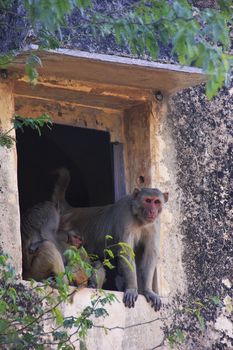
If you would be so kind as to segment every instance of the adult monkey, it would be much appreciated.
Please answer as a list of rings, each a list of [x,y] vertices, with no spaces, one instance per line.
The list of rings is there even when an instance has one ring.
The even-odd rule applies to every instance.
[[[74,246],[78,249],[82,247],[83,241],[81,237],[76,234],[72,234],[68,233],[58,236],[57,233],[59,225],[60,217],[59,211],[53,202],[45,201],[34,206],[26,211],[21,220],[22,245],[23,249],[23,277],[26,279],[32,278],[38,281],[40,281],[49,277],[65,272],[65,265],[66,263],[64,255],[65,250],[66,250],[72,246]],[[77,271],[74,271],[74,280],[76,285],[82,284],[87,285],[88,278],[80,267],[77,267]]]
[[[62,217],[60,227],[61,231],[77,230],[81,232],[84,237],[86,246],[88,253],[97,254],[102,257],[105,246],[105,236],[110,235],[114,238],[114,243],[125,242],[129,244],[136,253],[136,257],[135,261],[129,258],[134,270],[130,271],[123,259],[119,259],[119,269],[125,283],[123,303],[128,307],[134,307],[136,301],[138,296],[138,280],[139,282],[139,290],[151,304],[155,311],[159,310],[161,306],[161,301],[157,293],[156,286],[153,286],[153,280],[156,273],[157,262],[159,247],[160,215],[164,204],[168,199],[168,193],[162,193],[159,189],[144,188],[134,190],[133,194],[124,197],[114,204],[102,207],[76,208],[68,209]]]
[[[58,208],[54,203],[47,201],[37,204],[30,208],[22,215],[21,220],[22,255],[23,259],[23,276],[25,279],[32,278],[36,280],[41,280],[47,278],[52,274],[59,274],[60,272],[64,272],[64,265],[62,257],[57,248],[54,239],[58,229],[60,220],[60,214]]]
[[[60,220],[60,214],[59,201],[64,202],[65,192],[69,182],[68,178],[64,181],[58,172],[58,178],[54,189],[53,202],[47,201],[40,203],[27,210],[22,217],[21,224],[21,230],[23,253],[23,277],[26,279],[32,278],[38,281],[40,281],[54,275],[65,272],[65,268],[66,260],[63,253],[71,246],[75,246],[78,250],[83,244],[83,239],[76,233],[68,232],[57,234]],[[101,288],[105,278],[105,273],[103,268],[97,261],[94,265],[97,270],[89,280],[84,270],[81,266],[75,266],[73,274],[74,280],[74,284],[78,286],[81,284],[87,287],[87,281],[89,286]],[[81,257],[88,263],[90,263],[89,258],[81,253]]]

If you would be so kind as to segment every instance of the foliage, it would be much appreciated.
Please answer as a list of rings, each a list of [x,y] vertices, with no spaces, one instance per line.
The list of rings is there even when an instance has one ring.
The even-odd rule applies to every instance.
[[[43,0],[35,1],[23,0],[26,17],[33,29],[34,36],[39,49],[53,49],[63,45],[62,39],[64,30],[69,28],[69,14],[78,9],[80,13],[80,20],[75,26],[77,33],[83,29],[98,37],[113,35],[118,45],[127,45],[130,49],[132,54],[143,55],[149,55],[154,59],[158,57],[161,44],[170,49],[170,54],[177,56],[180,63],[202,68],[208,74],[209,78],[206,89],[208,98],[213,97],[222,85],[229,82],[230,72],[233,60],[229,52],[231,43],[230,36],[230,27],[233,23],[233,9],[231,0],[217,0],[217,5],[213,8],[199,9],[193,6],[190,1],[184,0],[165,1],[153,0],[149,1],[145,0],[136,1],[125,7],[124,12],[119,12],[99,11],[93,6],[91,0],[71,0],[63,1]],[[28,58],[26,64],[26,73],[35,84],[37,77],[36,65],[42,65],[40,59],[33,53]],[[8,62],[13,60],[12,52],[0,57],[0,66],[5,68]],[[1,0],[0,9],[2,13],[7,12],[14,0]]]
[[[184,343],[185,339],[185,333],[180,329],[179,328],[175,329],[168,337],[167,336],[169,344],[172,349],[175,345],[179,344],[180,345]]]
[[[66,269],[66,274],[68,277],[69,282],[73,282],[74,276],[73,271],[75,271],[77,266],[78,266],[83,270],[84,270],[87,277],[88,278],[89,278],[94,274],[95,270],[92,265],[87,253],[84,247],[82,247],[78,249],[74,246],[72,246],[64,252],[64,256],[66,257],[68,263]]]
[[[133,269],[131,262],[135,259],[135,255],[133,250],[131,246],[127,243],[123,242],[119,242],[115,244],[110,244],[109,246],[108,241],[109,241],[113,240],[113,236],[107,235],[105,237],[105,248],[103,253],[104,253],[103,265],[110,269],[116,268],[115,267],[110,260],[112,260],[116,257],[123,260],[128,267],[131,272]]]
[[[50,278],[40,283],[36,283],[32,279],[30,287],[19,282],[14,269],[9,262],[9,256],[2,254],[0,256],[0,348],[4,350],[12,350],[17,348],[17,350],[29,349],[42,350],[50,346],[54,348],[67,350],[74,349],[74,344],[80,341],[80,349],[86,349],[85,340],[89,329],[94,328],[94,318],[109,316],[105,306],[118,300],[113,293],[107,293],[102,290],[98,290],[91,296],[90,305],[86,306],[80,313],[74,316],[65,317],[62,312],[62,304],[68,302],[77,290],[69,286],[64,279],[64,274],[56,275],[55,280]],[[89,257],[84,248],[71,247],[63,254],[66,256],[68,263],[65,274],[69,281],[72,282],[72,268],[79,266],[83,269],[89,278],[95,271],[89,261],[95,260],[99,257]],[[115,255],[111,248],[118,250],[120,258],[122,255],[129,265],[128,254],[132,260],[133,256],[132,249],[127,245],[120,242],[120,244],[106,245],[107,263],[103,262],[105,266],[112,266],[110,260],[114,259]],[[32,121],[19,118],[14,123],[15,127],[21,127],[24,125],[31,125]],[[50,331],[45,332],[43,326],[47,320],[53,325]],[[106,241],[113,238],[110,236],[106,236]],[[52,285],[56,289],[51,289]]]
[[[0,130],[0,146],[4,146],[10,149],[15,141],[14,137],[11,136],[10,133],[13,129],[20,129],[23,133],[23,129],[25,126],[37,131],[40,136],[41,134],[41,129],[45,126],[49,127],[50,128],[52,124],[51,118],[46,114],[43,114],[36,118],[25,118],[18,115],[16,115],[12,121],[13,125],[13,127],[7,131],[5,132],[1,132]]]
[[[206,322],[210,320],[209,312],[213,309],[216,313],[219,307],[220,309],[223,305],[223,304],[218,296],[212,296],[207,298],[203,302],[199,300],[195,300],[188,302],[188,300],[183,300],[177,299],[178,304],[175,306],[173,306],[174,312],[172,321],[169,327],[165,327],[166,338],[171,349],[176,348],[182,345],[185,345],[186,340],[188,340],[191,331],[193,340],[196,337],[200,337],[200,334],[204,334],[206,331]]]
[[[56,292],[49,287],[51,281],[48,280],[43,283],[35,284],[32,280],[31,288],[23,284],[16,281],[15,271],[9,263],[9,259],[7,255],[2,254],[0,257],[0,349],[7,350],[15,349],[20,350],[31,349],[40,350],[47,349],[50,345],[57,349],[69,350],[74,349],[74,343],[79,341],[81,348],[85,349],[85,338],[89,329],[94,326],[93,319],[108,316],[105,306],[117,300],[114,294],[101,291],[96,291],[92,296],[90,305],[85,307],[83,311],[74,316],[65,317],[62,312],[62,303],[68,301],[77,290],[64,283],[63,276],[57,276],[55,285],[58,291]],[[49,320],[53,326],[50,331],[45,331],[42,324]]]

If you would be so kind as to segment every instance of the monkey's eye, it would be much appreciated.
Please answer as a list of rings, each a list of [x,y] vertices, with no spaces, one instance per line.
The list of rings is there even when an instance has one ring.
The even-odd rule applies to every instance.
[[[149,198],[145,198],[147,199],[145,200],[147,203],[151,203],[153,201]]]
[[[158,199],[153,202],[156,204],[160,204],[160,199],[159,201]]]

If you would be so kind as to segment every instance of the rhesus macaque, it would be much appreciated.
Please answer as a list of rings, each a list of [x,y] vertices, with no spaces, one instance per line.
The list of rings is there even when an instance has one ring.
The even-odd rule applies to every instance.
[[[21,219],[21,229],[23,261],[23,278],[33,278],[36,280],[41,280],[41,274],[43,275],[42,279],[49,277],[52,273],[56,274],[60,272],[64,272],[64,267],[63,260],[53,241],[59,227],[60,217],[59,211],[53,202],[45,201],[34,206],[25,212]],[[49,240],[52,244],[44,243]],[[45,252],[41,252],[44,250],[45,248]],[[46,268],[47,272],[45,273]]]
[[[62,217],[59,230],[63,232],[71,230],[75,232],[82,232],[85,242],[85,246],[89,254],[96,254],[102,258],[105,245],[105,236],[109,235],[113,237],[114,243],[125,242],[129,244],[137,255],[135,261],[129,258],[133,268],[131,272],[123,259],[119,259],[119,274],[122,275],[124,284],[124,304],[128,307],[134,307],[136,301],[138,296],[138,291],[144,295],[155,311],[159,310],[161,306],[161,301],[157,294],[156,273],[157,261],[159,248],[160,214],[164,204],[168,199],[168,193],[162,193],[159,189],[144,188],[134,190],[133,194],[124,197],[114,204],[101,207],[79,208],[72,208],[66,211]]]
[[[55,203],[47,201],[38,204],[27,210],[22,217],[21,224],[21,230],[23,253],[23,277],[26,279],[31,278],[40,281],[54,275],[65,272],[65,268],[66,260],[63,253],[71,246],[75,246],[78,250],[83,244],[83,239],[76,233],[68,232],[57,234],[60,220],[60,214],[59,201],[64,204],[65,189],[69,182],[69,179],[64,182],[59,173],[59,177],[55,185],[53,199]],[[94,263],[97,270],[95,274],[89,280],[89,286],[101,288],[105,278],[104,268],[98,263]],[[82,284],[87,286],[88,277],[80,266],[74,267],[74,284],[78,285]],[[89,262],[88,257],[82,257]],[[61,175],[68,174],[68,170]],[[59,191],[59,186],[61,186],[61,194]]]
[[[85,251],[81,250],[84,243],[83,238],[79,235],[71,231],[67,232],[60,232],[57,234],[59,246],[59,250],[63,253],[72,246],[79,249],[80,256],[83,261],[93,266],[93,273],[89,278],[85,271],[81,266],[77,265],[72,267],[73,281],[74,286],[80,286],[94,288],[102,288],[105,280],[105,271],[100,261],[91,262],[88,256]]]

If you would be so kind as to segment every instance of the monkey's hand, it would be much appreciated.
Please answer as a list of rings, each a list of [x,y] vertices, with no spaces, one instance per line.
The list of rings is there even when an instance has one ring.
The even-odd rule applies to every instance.
[[[149,302],[154,309],[155,311],[159,311],[161,307],[161,300],[159,296],[155,293],[152,291],[144,291],[144,293],[143,293],[146,298],[147,302]]]
[[[125,305],[125,306],[130,308],[135,306],[135,303],[138,297],[138,292],[136,288],[131,288],[133,289],[126,289],[126,291],[124,293],[123,301]]]
[[[37,250],[38,250],[41,245],[45,240],[41,240],[30,244],[30,247],[29,245],[28,250],[29,254],[35,254]]]

